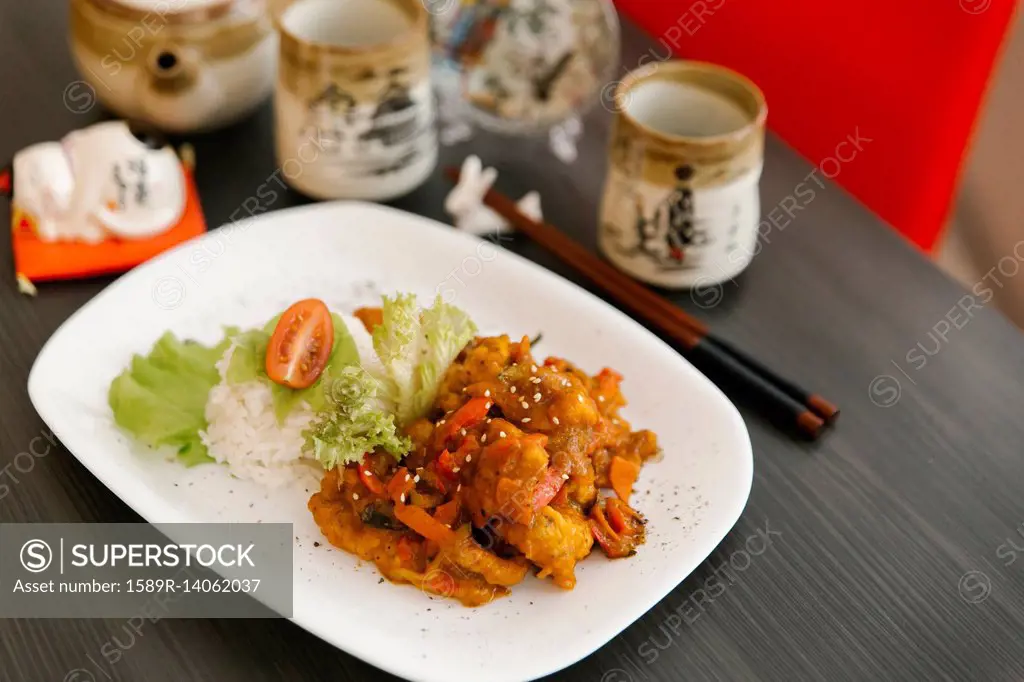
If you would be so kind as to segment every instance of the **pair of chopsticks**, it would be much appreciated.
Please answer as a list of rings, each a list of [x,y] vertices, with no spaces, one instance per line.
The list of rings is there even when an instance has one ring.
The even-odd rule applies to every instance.
[[[776,425],[811,439],[819,438],[826,425],[836,421],[840,410],[823,397],[809,392],[775,373],[758,361],[727,343],[713,336],[706,325],[587,250],[553,226],[533,220],[520,212],[514,201],[491,188],[484,198],[484,203],[516,228],[584,276],[629,311],[680,344],[683,355],[730,396],[748,404]],[[459,172],[453,168],[445,171],[451,181],[458,182]]]

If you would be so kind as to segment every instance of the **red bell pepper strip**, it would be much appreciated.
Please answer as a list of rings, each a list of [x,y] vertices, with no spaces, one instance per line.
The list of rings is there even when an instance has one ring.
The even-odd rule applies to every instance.
[[[589,524],[593,536],[609,558],[621,558],[629,555],[632,550],[610,526],[600,506],[596,504],[591,513]]]
[[[476,425],[485,419],[492,403],[491,399],[486,397],[478,397],[470,400],[455,411],[446,421],[444,435],[446,440],[452,438],[463,429]]]
[[[627,521],[622,511],[617,499],[612,498],[605,504],[605,511],[610,527],[617,533],[621,535],[632,535],[636,532]]]
[[[453,456],[448,449],[444,449],[440,454],[436,460],[437,472],[442,476],[450,480],[454,480],[458,479],[458,473],[454,471],[456,464]]]
[[[612,540],[608,536],[600,524],[594,520],[590,520],[589,523],[592,534],[601,547],[605,550],[606,554],[610,555],[614,550],[614,545]]]
[[[372,493],[376,495],[383,495],[384,491],[384,486],[368,466],[368,462],[369,452],[364,457],[363,461],[358,466],[358,472],[360,479],[366,488]]]
[[[561,471],[553,467],[549,467],[534,490],[533,505],[534,510],[538,511],[549,504],[558,494],[563,487],[566,481]]]
[[[395,501],[405,501],[401,498],[410,491],[415,485],[410,476],[406,467],[400,467],[394,474],[387,485],[387,493],[388,497]]]

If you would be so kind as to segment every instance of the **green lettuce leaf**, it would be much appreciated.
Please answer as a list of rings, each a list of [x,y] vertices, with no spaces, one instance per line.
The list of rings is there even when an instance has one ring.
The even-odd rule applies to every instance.
[[[117,424],[141,442],[152,447],[171,446],[177,448],[179,461],[188,466],[212,461],[199,438],[199,431],[206,428],[205,405],[209,391],[219,380],[216,363],[228,346],[227,338],[218,345],[210,347],[189,340],[181,341],[168,332],[156,342],[149,354],[134,356],[130,366],[112,382],[108,392],[108,401]],[[237,330],[228,330],[229,336]]]
[[[271,389],[276,418],[281,422],[301,401],[309,404],[315,415],[305,435],[305,448],[328,469],[363,458],[364,453],[380,449],[400,458],[411,447],[408,439],[401,436],[401,428],[429,411],[447,368],[476,332],[476,327],[464,312],[437,299],[431,308],[420,310],[413,295],[399,295],[383,300],[383,323],[374,330],[373,345],[381,366],[371,361],[365,369],[361,364],[357,345],[341,317],[333,314],[334,343],[325,371],[315,384],[297,391],[271,382],[265,371],[266,349],[280,315],[261,328],[243,332],[234,327],[227,330],[225,340],[212,348],[165,334],[146,356],[135,356],[130,365],[110,386],[108,398],[116,423],[140,441],[154,447],[171,445],[177,448],[179,458],[186,466],[211,461],[198,433],[206,428],[205,407],[209,391],[221,380],[215,365],[231,343],[235,345],[225,376],[231,385],[259,379]]]
[[[296,406],[305,401],[315,413],[327,408],[324,393],[324,378],[328,369],[360,364],[358,350],[343,320],[337,314],[332,314],[334,329],[334,343],[323,375],[310,387],[298,390],[279,385],[268,377],[265,370],[266,349],[280,316],[275,317],[262,328],[237,334],[231,339],[236,345],[226,372],[226,379],[231,385],[256,380],[263,381],[271,390],[275,414],[279,422],[283,422]]]
[[[417,306],[415,295],[401,294],[383,298],[383,321],[373,332],[374,347],[384,367],[384,397],[393,404],[398,424],[403,426],[427,413],[435,398],[441,381],[450,364],[476,333],[476,326],[463,311],[436,298],[432,307],[421,311]]]
[[[327,370],[323,376],[325,408],[317,414],[307,431],[305,448],[328,470],[340,465],[361,460],[364,454],[380,448],[399,458],[412,447],[409,440],[398,435],[394,415],[388,411],[381,399],[379,382],[357,364]]]

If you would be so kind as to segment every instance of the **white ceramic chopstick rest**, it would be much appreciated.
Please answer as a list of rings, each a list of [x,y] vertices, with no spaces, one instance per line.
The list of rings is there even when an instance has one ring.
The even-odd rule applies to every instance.
[[[498,176],[495,168],[484,168],[481,159],[473,154],[465,159],[460,172],[459,181],[447,197],[445,203],[445,210],[453,216],[456,228],[477,235],[506,232],[511,229],[509,223],[485,205],[482,201]],[[535,220],[542,220],[540,193],[533,191],[523,196],[517,204],[521,212]]]

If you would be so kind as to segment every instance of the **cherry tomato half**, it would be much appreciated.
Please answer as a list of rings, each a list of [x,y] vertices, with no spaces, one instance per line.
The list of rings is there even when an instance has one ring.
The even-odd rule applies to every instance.
[[[534,490],[533,506],[535,511],[539,511],[546,506],[556,497],[563,487],[566,482],[561,471],[553,467],[549,467]]]
[[[317,381],[326,366],[333,347],[334,337],[333,321],[327,305],[319,299],[307,299],[295,303],[285,311],[274,330],[267,349],[265,366],[268,377],[276,383],[294,389],[307,388]]]

